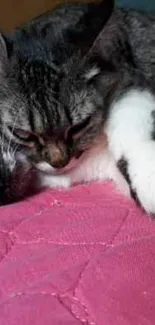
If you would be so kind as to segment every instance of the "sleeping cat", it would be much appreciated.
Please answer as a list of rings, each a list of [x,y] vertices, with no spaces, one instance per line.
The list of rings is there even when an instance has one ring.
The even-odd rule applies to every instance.
[[[51,137],[53,123],[59,128],[61,114],[62,122],[70,124],[66,118],[66,112],[59,112],[57,106],[58,101],[56,97],[58,85],[63,73],[62,69],[72,56],[77,59],[87,51],[108,19],[112,11],[113,1],[106,0],[104,3],[73,4],[63,5],[59,7],[53,12],[49,12],[28,23],[27,25],[17,29],[10,34],[0,37],[0,131],[1,146],[0,155],[0,202],[4,204],[21,199],[27,192],[29,195],[29,188],[32,184],[30,174],[30,172],[36,163],[43,159],[49,160],[48,153],[44,149],[42,143],[38,142],[38,134],[45,132],[46,137]],[[23,167],[23,174],[18,175],[19,165]],[[56,153],[50,157],[50,159],[56,158]],[[28,177],[23,178],[26,172]],[[54,160],[49,163],[54,165]],[[52,112],[55,109],[54,117]]]
[[[36,53],[31,50],[31,56],[28,52],[29,46],[24,46],[22,51],[16,46],[17,50],[14,56],[10,39],[6,43],[11,52],[9,61],[6,54],[6,46],[1,38],[1,71],[0,100],[1,118],[6,128],[4,136],[6,140],[11,138],[11,146],[19,145],[14,156],[15,164],[19,161],[24,161],[23,165],[32,164],[39,169],[45,169],[40,175],[41,185],[67,187],[75,183],[99,179],[110,179],[114,180],[122,192],[128,195],[131,191],[147,212],[155,213],[155,200],[154,196],[155,180],[155,153],[154,132],[155,100],[154,96],[155,60],[154,34],[155,30],[155,16],[117,8],[113,9],[113,1],[104,1],[101,23],[90,35],[90,15],[87,20],[88,26],[82,34],[79,27],[59,34],[57,41],[54,34],[54,44],[50,43],[51,51],[36,41]],[[7,158],[5,164],[10,164]],[[66,44],[66,51],[62,45]]]

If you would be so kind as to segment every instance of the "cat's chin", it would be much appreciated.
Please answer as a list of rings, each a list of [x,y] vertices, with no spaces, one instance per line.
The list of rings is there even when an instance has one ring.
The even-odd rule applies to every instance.
[[[49,164],[46,162],[41,162],[37,164],[36,165],[35,167],[40,171],[46,173],[54,173],[55,169],[56,168],[54,168]]]
[[[36,167],[38,170],[44,173],[52,175],[61,175],[68,172],[73,169],[78,165],[78,159],[73,158],[65,167],[58,169],[53,167],[49,164],[46,162],[42,162],[37,164]]]

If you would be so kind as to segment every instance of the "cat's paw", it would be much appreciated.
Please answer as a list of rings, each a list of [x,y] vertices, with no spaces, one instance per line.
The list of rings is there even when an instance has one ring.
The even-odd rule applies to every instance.
[[[63,175],[62,176],[60,175],[48,175],[42,174],[40,180],[41,187],[58,188],[69,188],[71,186],[71,182],[70,178],[66,175],[67,176]]]
[[[125,197],[130,198],[131,198],[131,194],[130,187],[126,180],[125,179],[120,177],[119,182],[116,183],[116,186],[119,192],[125,196]]]
[[[128,198],[132,197],[131,196],[130,186],[129,185],[126,179],[122,174],[123,173],[119,170],[120,169],[116,167],[116,164],[112,165],[112,164],[110,165],[114,167],[112,168],[111,169],[111,173],[109,178],[111,178],[116,185],[117,190],[123,195]]]
[[[154,141],[150,141],[150,142],[146,144],[140,148],[137,148],[137,152],[132,154],[134,155],[129,159],[128,167],[128,171],[130,178],[132,188],[140,204],[148,214],[155,214],[155,143]]]

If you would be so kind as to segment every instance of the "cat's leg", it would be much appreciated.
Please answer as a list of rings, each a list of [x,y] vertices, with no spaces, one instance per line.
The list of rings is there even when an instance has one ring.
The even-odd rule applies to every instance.
[[[103,142],[99,140],[99,144],[96,145],[91,149],[84,153],[84,154],[79,161],[78,165],[69,172],[65,174],[61,175],[45,175],[42,179],[42,185],[49,187],[61,187],[65,188],[69,187],[74,184],[83,183],[100,180],[112,180],[116,185],[119,191],[126,196],[130,196],[130,190],[128,184],[123,176],[117,167],[114,159],[107,147],[105,147]]]
[[[130,183],[131,188],[136,195],[140,203],[145,210],[150,213],[155,213],[155,142],[153,139],[153,131],[155,127],[154,123],[155,101],[155,97],[148,91],[131,90],[113,104],[107,124],[105,129],[108,137],[110,150],[111,150],[120,168],[123,167],[122,171]],[[126,164],[125,169],[122,165],[122,160]]]
[[[84,183],[92,181],[107,180],[112,180],[115,184],[118,190],[123,194],[128,197],[130,197],[130,189],[128,184],[126,180],[121,173],[117,167],[116,163],[113,156],[109,150],[107,146],[105,148],[104,142],[105,141],[101,139],[98,144],[93,147],[87,152],[84,154],[78,167],[72,171],[70,177],[71,175],[72,182],[73,184],[80,183]]]

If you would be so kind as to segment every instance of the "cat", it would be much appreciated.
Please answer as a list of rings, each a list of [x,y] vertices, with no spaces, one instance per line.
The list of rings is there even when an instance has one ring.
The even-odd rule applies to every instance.
[[[103,100],[102,104],[104,117],[102,122],[108,141],[108,145],[102,156],[101,152],[102,143],[97,156],[92,154],[95,152],[95,146],[91,149],[92,153],[91,156],[96,165],[95,170],[98,174],[96,178],[101,179],[109,178],[113,179],[116,183],[121,184],[124,193],[129,195],[128,189],[122,178],[120,181],[118,170],[122,173],[130,187],[131,194],[148,213],[155,213],[155,198],[154,194],[155,184],[155,125],[154,121],[155,115],[155,35],[155,15],[139,13],[131,10],[125,10],[116,8],[108,22],[99,35],[88,54],[83,60],[84,65],[82,71],[89,71],[89,80],[93,85],[97,85],[97,89],[101,91]],[[74,169],[67,177],[69,185],[77,181],[79,176],[79,169]],[[113,165],[110,176],[108,166],[104,164],[107,153],[111,155]],[[88,179],[87,172],[89,164],[85,165],[82,160],[81,168],[83,175],[80,181]],[[75,96],[76,90],[76,86],[69,97]],[[50,187],[50,180],[47,176],[45,181]],[[113,158],[118,168],[116,171]],[[94,62],[94,68],[91,67],[92,61]],[[96,123],[97,130],[100,126]],[[80,94],[82,98],[83,88]],[[62,182],[66,183],[64,177]],[[53,186],[52,179],[51,177],[51,185]],[[69,85],[66,86],[71,89]]]
[[[50,164],[54,164],[54,157],[56,157],[56,153],[50,157],[47,149],[43,144],[43,140],[41,136],[38,139],[38,135],[44,133],[47,142],[54,126],[60,128],[60,123],[66,123],[70,126],[69,114],[65,110],[60,112],[57,107],[59,103],[56,97],[59,81],[61,81],[64,68],[69,60],[74,57],[73,61],[86,53],[88,49],[108,19],[112,11],[113,1],[105,1],[101,3],[77,4],[63,5],[57,8],[54,12],[50,12],[30,22],[25,26],[18,28],[8,35],[1,35],[0,40],[0,136],[1,140],[0,163],[0,184],[1,196],[0,200],[2,204],[6,204],[22,198],[29,191],[29,187],[32,183],[30,177],[25,177],[25,182],[21,181],[17,175],[18,165],[23,166],[23,174],[29,174],[33,166],[41,160],[46,159],[46,161],[50,159]],[[64,152],[66,163],[69,159],[69,152]]]
[[[33,56],[33,60],[27,56],[26,48],[19,56],[20,51],[9,58],[9,71],[11,66],[13,72],[3,78],[0,87],[1,97],[0,104],[2,121],[6,121],[7,130],[4,137],[13,138],[11,142],[19,145],[17,152],[20,161],[22,156],[38,168],[45,169],[40,175],[40,180],[43,186],[58,186],[67,187],[75,183],[99,179],[111,178],[125,195],[134,195],[145,210],[150,213],[155,213],[155,201],[154,197],[155,177],[154,157],[155,153],[154,140],[154,117],[155,113],[154,82],[155,75],[154,66],[155,57],[154,48],[155,15],[151,15],[124,9],[113,8],[113,1],[109,2],[104,1],[104,10],[102,14],[102,22],[97,30],[92,34],[88,33],[89,28],[81,34],[76,29],[72,28],[67,32],[60,33],[61,37],[53,45],[51,39],[51,58],[45,45],[43,52],[37,44],[38,54]],[[2,76],[7,64],[4,38],[1,42],[2,52],[1,68]],[[41,51],[47,57],[41,60]],[[54,61],[54,49],[58,53]],[[18,125],[15,116],[19,116]],[[67,52],[63,47],[66,43]],[[103,14],[107,13],[104,20]]]

